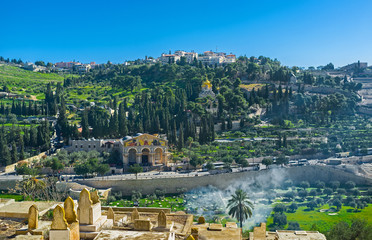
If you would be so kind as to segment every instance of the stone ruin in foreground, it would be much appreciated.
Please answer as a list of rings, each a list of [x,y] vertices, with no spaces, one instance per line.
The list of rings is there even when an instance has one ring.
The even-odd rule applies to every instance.
[[[200,217],[197,222],[193,222],[194,215],[181,212],[173,212],[168,208],[150,208],[110,207],[102,206],[98,195],[98,191],[90,192],[84,188],[80,193],[79,199],[77,203],[69,197],[62,203],[50,203],[46,206],[42,205],[42,202],[18,202],[11,212],[2,211],[2,207],[0,205],[0,216],[4,219],[17,217],[19,219],[28,219],[27,224],[16,231],[12,239],[43,239],[58,240],[99,239],[158,240],[167,240],[186,239],[190,240],[207,239],[218,240],[222,239],[239,240],[243,239],[241,229],[237,227],[236,223],[230,222],[224,227],[220,224],[212,224],[206,223],[204,218]],[[31,205],[28,210],[28,213],[17,213],[17,208],[21,210],[22,203]],[[53,209],[53,220],[51,221],[45,217],[49,209]],[[8,205],[8,209],[12,209],[12,202]]]

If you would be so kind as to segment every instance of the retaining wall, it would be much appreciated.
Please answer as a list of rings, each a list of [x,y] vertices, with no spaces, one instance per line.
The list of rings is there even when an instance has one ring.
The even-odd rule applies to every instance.
[[[259,171],[254,171],[234,173],[229,173],[195,177],[170,178],[150,179],[126,180],[81,180],[79,183],[98,189],[112,188],[112,192],[122,192],[123,195],[131,195],[133,190],[140,190],[142,194],[152,194],[155,189],[165,190],[168,193],[177,193],[181,188],[185,188],[187,191],[197,187],[214,186],[221,189],[225,189],[237,182],[241,182],[262,181],[269,182],[284,181],[290,178],[293,182],[298,183],[302,181],[308,181],[311,183],[315,183],[318,179],[325,182],[334,181],[338,181],[342,184],[348,181],[353,181],[358,185],[372,185],[372,179],[362,177],[330,167],[316,166],[303,166],[301,167],[296,167],[275,169]]]

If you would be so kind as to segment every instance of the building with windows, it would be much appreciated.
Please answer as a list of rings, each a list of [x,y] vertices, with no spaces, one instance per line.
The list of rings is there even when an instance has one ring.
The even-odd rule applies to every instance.
[[[179,50],[176,50],[174,54],[168,53],[170,54],[162,54],[159,59],[160,62],[164,64],[173,63],[175,63],[181,60],[181,57],[184,57],[187,63],[191,64],[194,60],[194,58],[198,59],[198,53],[192,52],[187,52]]]
[[[143,134],[133,137],[127,137],[123,139],[123,161],[124,165],[131,165],[137,163],[145,166],[166,165],[170,154],[168,151],[168,141],[160,138],[156,136],[148,134]]]
[[[76,140],[70,140],[70,147],[66,149],[70,152],[81,151],[87,151],[110,152],[117,151],[121,157],[124,166],[135,164],[139,164],[145,166],[167,165],[170,154],[168,151],[168,141],[155,135],[147,134],[137,134],[134,136],[127,136],[122,139],[108,139],[104,140],[100,139]]]

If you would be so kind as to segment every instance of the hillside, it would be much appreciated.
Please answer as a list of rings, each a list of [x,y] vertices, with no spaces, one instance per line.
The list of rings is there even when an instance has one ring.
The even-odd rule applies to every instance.
[[[5,86],[9,89],[11,93],[19,94],[31,97],[32,94],[38,98],[38,99],[42,98],[43,93],[45,89],[47,83],[52,82],[63,82],[63,78],[68,75],[62,75],[54,73],[46,73],[34,72],[22,69],[17,67],[5,65],[0,65],[0,86]]]

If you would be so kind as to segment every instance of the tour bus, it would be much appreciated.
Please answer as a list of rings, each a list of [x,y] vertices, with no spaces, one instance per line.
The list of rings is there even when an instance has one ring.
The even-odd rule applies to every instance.
[[[308,160],[306,159],[300,159],[298,162],[298,164],[299,166],[308,165]]]
[[[298,165],[298,161],[295,160],[291,160],[287,163],[291,166],[295,166]]]
[[[225,164],[224,162],[215,162],[211,164],[215,165],[214,166],[215,171],[216,170],[220,170],[224,168]],[[207,164],[205,164],[207,163],[203,164],[202,169],[203,167],[203,171],[208,171],[208,169],[206,167]]]

